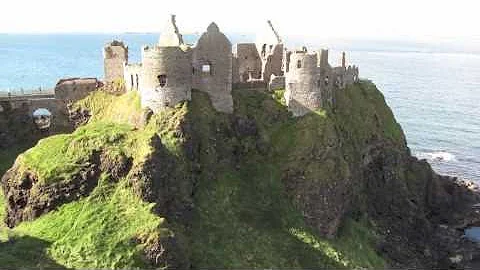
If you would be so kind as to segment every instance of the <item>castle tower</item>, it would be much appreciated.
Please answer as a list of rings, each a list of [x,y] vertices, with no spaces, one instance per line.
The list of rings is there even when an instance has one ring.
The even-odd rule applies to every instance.
[[[104,80],[107,82],[112,82],[116,80],[124,79],[124,67],[128,62],[128,48],[123,42],[115,40],[107,44],[106,44],[103,50],[104,66]]]
[[[321,49],[318,54],[319,54],[319,66],[322,70],[323,69],[329,68],[328,57],[329,57],[329,53],[328,49]]]
[[[173,14],[165,28],[168,32],[162,32],[158,45],[151,47],[147,46],[143,48],[142,53],[141,78],[139,90],[140,90],[142,107],[148,107],[155,113],[168,107],[172,107],[183,101],[191,99],[192,77],[191,59],[192,53],[190,49],[183,46],[183,41],[175,22],[175,17]]]
[[[218,26],[213,22],[207,27],[207,32],[203,33],[193,51],[192,63],[193,67],[192,71],[193,75],[193,87],[208,94],[214,107],[218,111],[228,113],[233,112],[233,101],[231,93],[232,89],[232,65],[233,61],[232,50],[232,44],[224,34],[220,31]]]
[[[318,61],[318,57],[316,53],[309,53],[305,51],[297,51],[291,53],[288,71],[285,76],[286,82],[286,90],[284,94],[287,106],[294,116],[302,116],[313,110],[316,110],[322,107],[322,89],[325,83],[325,82],[321,80],[319,69],[317,65]]]

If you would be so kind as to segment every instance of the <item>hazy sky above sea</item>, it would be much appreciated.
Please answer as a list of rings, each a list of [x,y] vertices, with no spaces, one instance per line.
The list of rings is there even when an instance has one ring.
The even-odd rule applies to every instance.
[[[100,32],[104,33],[119,32],[160,32],[170,14],[176,14],[179,27],[183,33],[202,32],[211,21],[215,21],[224,32],[254,33],[267,19],[271,19],[281,34],[287,36],[334,38],[347,38],[413,40],[419,41],[448,40],[459,42],[480,42],[479,11],[480,4],[470,0],[443,1],[409,0],[361,0],[323,1],[319,0],[279,1],[246,0],[238,1],[216,0],[212,1],[204,0],[144,0],[126,1],[84,0],[80,1],[58,0],[2,0],[0,14],[0,33]]]

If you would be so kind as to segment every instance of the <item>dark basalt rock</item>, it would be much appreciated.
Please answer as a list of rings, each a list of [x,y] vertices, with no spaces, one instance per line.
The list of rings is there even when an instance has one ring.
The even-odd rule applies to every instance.
[[[73,109],[73,106],[74,105],[70,104],[66,106],[69,114],[69,120],[75,128],[76,128],[87,123],[91,117],[92,116],[89,110],[84,108],[79,108]]]
[[[237,136],[240,137],[254,136],[257,135],[257,126],[255,120],[247,118],[235,117],[234,122],[234,128]]]
[[[163,237],[155,241],[150,243],[146,243],[144,251],[146,259],[149,261],[152,266],[156,268],[169,269],[190,269],[191,265],[179,243],[177,238],[173,236],[169,236],[167,237]]]
[[[381,253],[389,259],[391,266],[396,267],[442,268],[461,267],[477,254],[476,245],[462,237],[465,226],[473,220],[479,220],[480,214],[472,212],[471,206],[480,200],[479,194],[463,182],[459,182],[452,178],[438,175],[433,171],[428,163],[410,156],[408,152],[380,144],[370,149],[364,160],[364,164],[360,169],[363,181],[363,195],[367,200],[364,211],[375,221],[383,237],[383,241],[378,246]]]

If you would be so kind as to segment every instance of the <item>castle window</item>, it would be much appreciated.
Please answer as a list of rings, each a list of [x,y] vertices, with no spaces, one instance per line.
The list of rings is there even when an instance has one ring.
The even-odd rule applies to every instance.
[[[195,73],[195,67],[192,67],[192,75],[196,74]]]
[[[327,75],[326,78],[324,80],[325,85],[328,85],[329,81],[329,77]]]
[[[135,87],[134,86],[134,81],[133,74],[131,74],[131,88]]]
[[[297,68],[301,68],[302,67],[302,63],[301,60],[298,60],[297,63]]]
[[[167,76],[164,74],[160,75],[158,75],[157,78],[159,82],[160,87],[164,87],[167,83]]]
[[[136,75],[136,87],[138,90],[139,86],[139,77],[137,73]]]
[[[212,69],[210,64],[205,64],[203,65],[202,66],[202,71],[203,73],[212,75]]]

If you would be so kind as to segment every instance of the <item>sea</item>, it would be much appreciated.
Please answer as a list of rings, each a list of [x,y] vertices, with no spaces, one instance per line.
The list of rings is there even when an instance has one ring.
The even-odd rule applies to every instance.
[[[330,63],[337,66],[340,62],[340,51],[346,50],[348,62],[359,66],[361,78],[372,80],[383,93],[396,118],[405,132],[408,144],[413,154],[419,158],[428,160],[434,169],[439,173],[474,181],[480,184],[480,54],[432,50],[424,47],[400,42],[386,44],[372,41],[356,42],[331,42],[327,40],[313,45],[319,48],[327,47],[331,49],[330,56]],[[130,54],[130,62],[139,62],[141,47],[145,44],[156,44],[159,33],[126,33],[122,34],[0,34],[0,94],[7,92],[22,93],[30,91],[52,89],[59,78],[68,77],[103,77],[102,47],[105,43],[114,39],[120,39],[128,43]],[[230,34],[231,43],[254,41],[251,34]],[[199,35],[194,34],[184,36],[187,42],[194,43]]]

